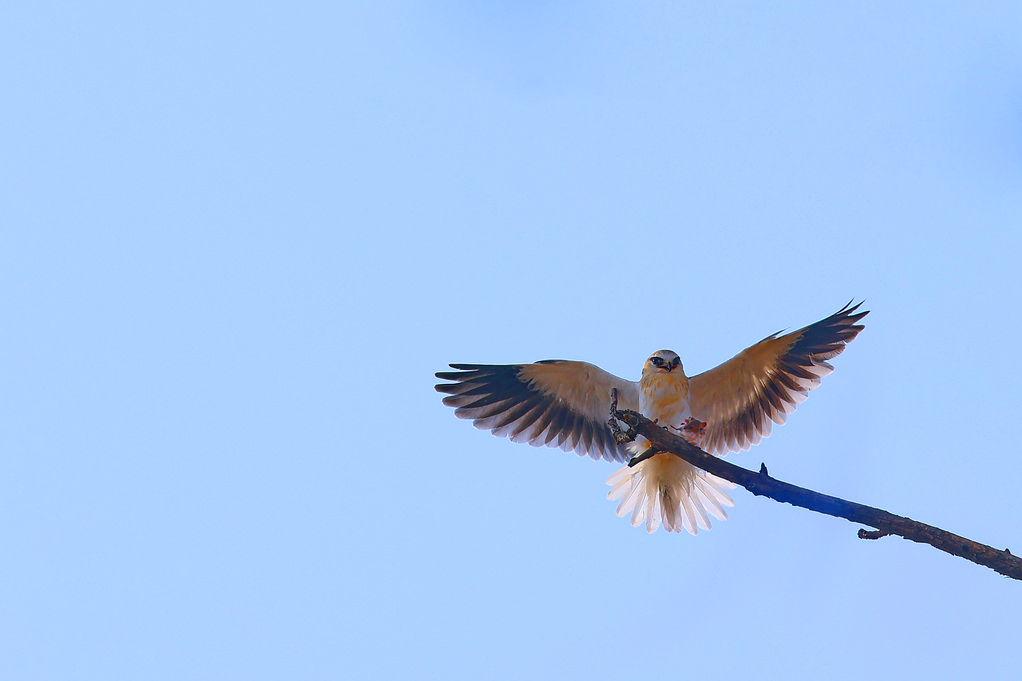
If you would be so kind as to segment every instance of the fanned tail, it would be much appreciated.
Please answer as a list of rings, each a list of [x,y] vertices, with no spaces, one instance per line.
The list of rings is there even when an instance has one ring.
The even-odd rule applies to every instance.
[[[683,528],[695,536],[700,529],[709,530],[711,526],[709,515],[722,521],[727,519],[726,507],[734,507],[734,502],[725,490],[735,488],[734,484],[694,467],[673,454],[660,453],[633,467],[626,466],[613,473],[606,481],[612,488],[608,494],[608,499],[620,501],[617,511],[619,518],[632,513],[631,524],[636,527],[644,522],[649,533],[655,532],[662,524],[665,530],[679,533]]]

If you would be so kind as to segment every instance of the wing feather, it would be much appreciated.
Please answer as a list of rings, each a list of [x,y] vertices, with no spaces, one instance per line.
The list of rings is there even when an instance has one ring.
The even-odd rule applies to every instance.
[[[626,462],[631,456],[625,447],[617,444],[607,423],[612,389],[617,389],[620,409],[638,409],[638,383],[622,379],[588,363],[563,360],[546,360],[532,364],[506,365],[450,364],[455,371],[437,372],[436,377],[449,382],[436,385],[436,391],[447,394],[442,403],[453,408],[458,417],[471,420],[476,427],[529,445],[555,447],[600,459]]]
[[[769,435],[773,423],[782,424],[797,405],[806,399],[808,392],[820,384],[822,378],[834,370],[828,361],[842,352],[864,327],[858,323],[869,311],[858,312],[861,303],[846,306],[833,315],[797,331],[784,335],[773,334],[718,367],[690,378],[691,407],[694,415],[708,423],[702,447],[717,454],[747,449]]]

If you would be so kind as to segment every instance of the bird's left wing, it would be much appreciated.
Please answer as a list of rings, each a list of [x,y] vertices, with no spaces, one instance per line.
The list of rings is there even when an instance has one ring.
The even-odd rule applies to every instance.
[[[708,423],[702,445],[706,451],[717,454],[747,449],[771,433],[771,422],[784,424],[786,417],[833,368],[827,361],[841,353],[845,347],[865,327],[856,323],[869,312],[858,312],[860,305],[847,305],[835,314],[797,331],[779,336],[775,334],[748,348],[730,360],[711,370],[690,378],[690,400],[693,416]]]
[[[501,365],[450,364],[457,371],[436,373],[437,378],[453,382],[436,385],[436,391],[448,394],[443,403],[454,408],[458,417],[472,420],[475,426],[516,442],[525,442],[533,446],[557,447],[594,458],[625,462],[631,457],[624,445],[618,445],[608,424],[612,389],[618,390],[618,409],[638,409],[638,392],[637,383],[620,378],[588,363],[564,360],[545,360],[533,364]]]

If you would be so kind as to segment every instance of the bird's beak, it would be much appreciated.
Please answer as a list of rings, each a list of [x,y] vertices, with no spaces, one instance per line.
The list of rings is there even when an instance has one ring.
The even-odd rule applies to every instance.
[[[668,372],[672,372],[676,365],[675,365],[668,363],[664,365],[664,369]]]

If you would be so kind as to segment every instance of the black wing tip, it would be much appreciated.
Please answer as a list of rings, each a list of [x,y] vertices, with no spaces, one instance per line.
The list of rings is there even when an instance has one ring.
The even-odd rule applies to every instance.
[[[842,329],[846,334],[851,332],[851,336],[841,342],[848,343],[866,327],[857,323],[871,312],[870,310],[858,311],[864,303],[864,300],[857,303],[852,299],[837,312],[805,329],[807,331],[814,327],[832,329]]]
[[[470,371],[469,367],[474,367],[478,365],[456,364],[449,364],[450,368],[459,369],[459,371],[447,371],[437,372],[433,375],[439,379],[446,381],[454,381],[457,383],[444,383],[435,385],[434,388],[437,392],[446,393],[452,393],[464,379],[467,375],[466,371]]]
[[[856,303],[854,297],[836,313],[831,318],[845,318],[850,319],[853,323],[861,319],[870,313],[870,310],[865,310],[861,312],[857,312],[865,302],[865,299]]]
[[[454,363],[447,365],[458,371],[451,371],[435,372],[435,377],[445,380],[453,380],[457,381],[464,380],[469,376],[484,370],[498,370],[507,367],[498,365],[469,364],[459,363]]]
[[[448,383],[443,385],[455,385],[465,380],[465,378],[469,374],[457,372],[437,372],[433,375],[439,379],[446,381],[452,381],[458,383]]]
[[[444,380],[465,380],[471,375],[478,375],[482,374],[489,375],[504,373],[511,371],[515,372],[527,365],[517,364],[486,364],[452,363],[447,366],[458,371],[452,372],[436,372],[435,376]],[[555,359],[548,359],[535,362],[535,364],[553,364],[566,362],[571,360]]]
[[[805,359],[814,364],[841,354],[846,346],[864,330],[865,326],[856,323],[868,314],[869,310],[858,312],[865,301],[855,303],[854,298],[837,312],[800,330],[799,335],[788,351],[791,359]]]
[[[507,377],[509,372],[516,377],[520,365],[499,365],[455,363],[447,365],[457,371],[448,371],[436,372],[433,376],[445,381],[449,381],[453,383],[438,384],[433,387],[439,392],[453,394],[456,390],[460,392],[460,386],[467,382],[474,383],[486,379],[492,379],[496,377]]]

